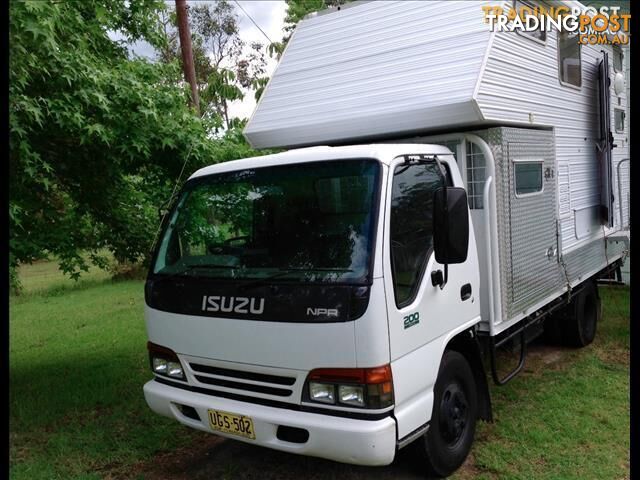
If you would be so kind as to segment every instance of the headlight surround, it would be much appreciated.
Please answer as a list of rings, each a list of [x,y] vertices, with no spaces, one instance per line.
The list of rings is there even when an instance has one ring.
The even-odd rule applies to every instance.
[[[148,341],[147,345],[152,372],[155,374],[171,378],[182,380],[186,380],[183,368],[177,354],[170,349]]]
[[[308,376],[302,400],[319,403],[330,404],[338,406],[374,409],[383,409],[393,405],[393,384],[390,365],[389,364],[380,367],[368,368],[342,368],[316,369],[311,371]]]

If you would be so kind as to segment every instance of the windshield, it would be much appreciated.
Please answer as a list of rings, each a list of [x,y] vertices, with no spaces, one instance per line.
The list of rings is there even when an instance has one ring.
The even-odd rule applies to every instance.
[[[285,281],[363,283],[368,281],[374,239],[376,200],[378,196],[380,164],[374,160],[351,159],[256,168],[202,177],[188,184],[181,196],[162,237],[153,270],[157,274],[200,276],[219,279],[264,281],[274,279]]]

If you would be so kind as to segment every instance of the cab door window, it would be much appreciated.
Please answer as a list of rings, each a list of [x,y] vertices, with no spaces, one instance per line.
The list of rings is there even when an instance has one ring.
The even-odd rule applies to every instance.
[[[409,304],[414,300],[426,266],[427,261],[433,249],[433,223],[432,219],[433,197],[435,190],[445,185],[445,180],[438,164],[434,162],[408,165],[398,165],[394,171],[391,202],[390,225],[390,249],[395,297],[396,304],[400,308]]]

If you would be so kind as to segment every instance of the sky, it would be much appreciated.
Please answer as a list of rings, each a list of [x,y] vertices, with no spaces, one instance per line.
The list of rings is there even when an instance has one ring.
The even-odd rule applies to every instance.
[[[267,35],[272,42],[278,42],[282,40],[283,34],[284,19],[286,14],[286,4],[284,0],[276,1],[239,1],[239,3]],[[253,41],[257,41],[266,46],[268,40],[243,12],[236,5],[236,9],[239,13],[240,19],[240,36],[247,44]],[[231,103],[231,111],[232,115],[242,118],[249,118],[252,113],[255,106],[253,91],[240,102],[238,101]],[[278,60],[267,55],[268,62],[266,75],[270,77],[275,69]]]
[[[240,36],[247,45],[253,42],[259,42],[266,46],[269,42],[265,36],[246,15],[251,16],[273,43],[282,40],[283,34],[284,18],[286,14],[286,4],[284,0],[261,1],[243,0],[238,0],[238,2],[246,12],[246,14],[232,1],[238,15],[239,21]],[[242,101],[235,101],[230,104],[230,110],[231,116],[242,118],[250,118],[256,103],[254,97],[253,92],[249,92]],[[133,54],[151,59],[155,59],[155,53],[152,47],[146,42],[136,42],[128,46]],[[277,64],[277,60],[267,55],[267,67],[266,76],[271,76]],[[187,1],[188,5],[208,3],[204,1]],[[123,37],[114,32],[111,37],[117,41]],[[174,2],[166,2],[173,6]]]

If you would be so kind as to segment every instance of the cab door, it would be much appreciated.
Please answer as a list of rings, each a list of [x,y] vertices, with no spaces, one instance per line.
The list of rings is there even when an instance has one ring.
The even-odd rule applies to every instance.
[[[443,164],[449,163],[445,178],[435,162],[406,164],[403,158],[395,159],[390,165],[387,188],[383,259],[385,291],[388,317],[390,347],[399,438],[428,421],[432,406],[432,392],[446,340],[462,324],[480,320],[479,273],[473,227],[469,226],[469,245],[467,262],[448,266],[448,281],[443,288],[432,283],[432,274],[444,273],[444,266],[436,262],[433,253],[433,194],[437,188],[447,185],[463,186],[453,155],[441,157]]]

